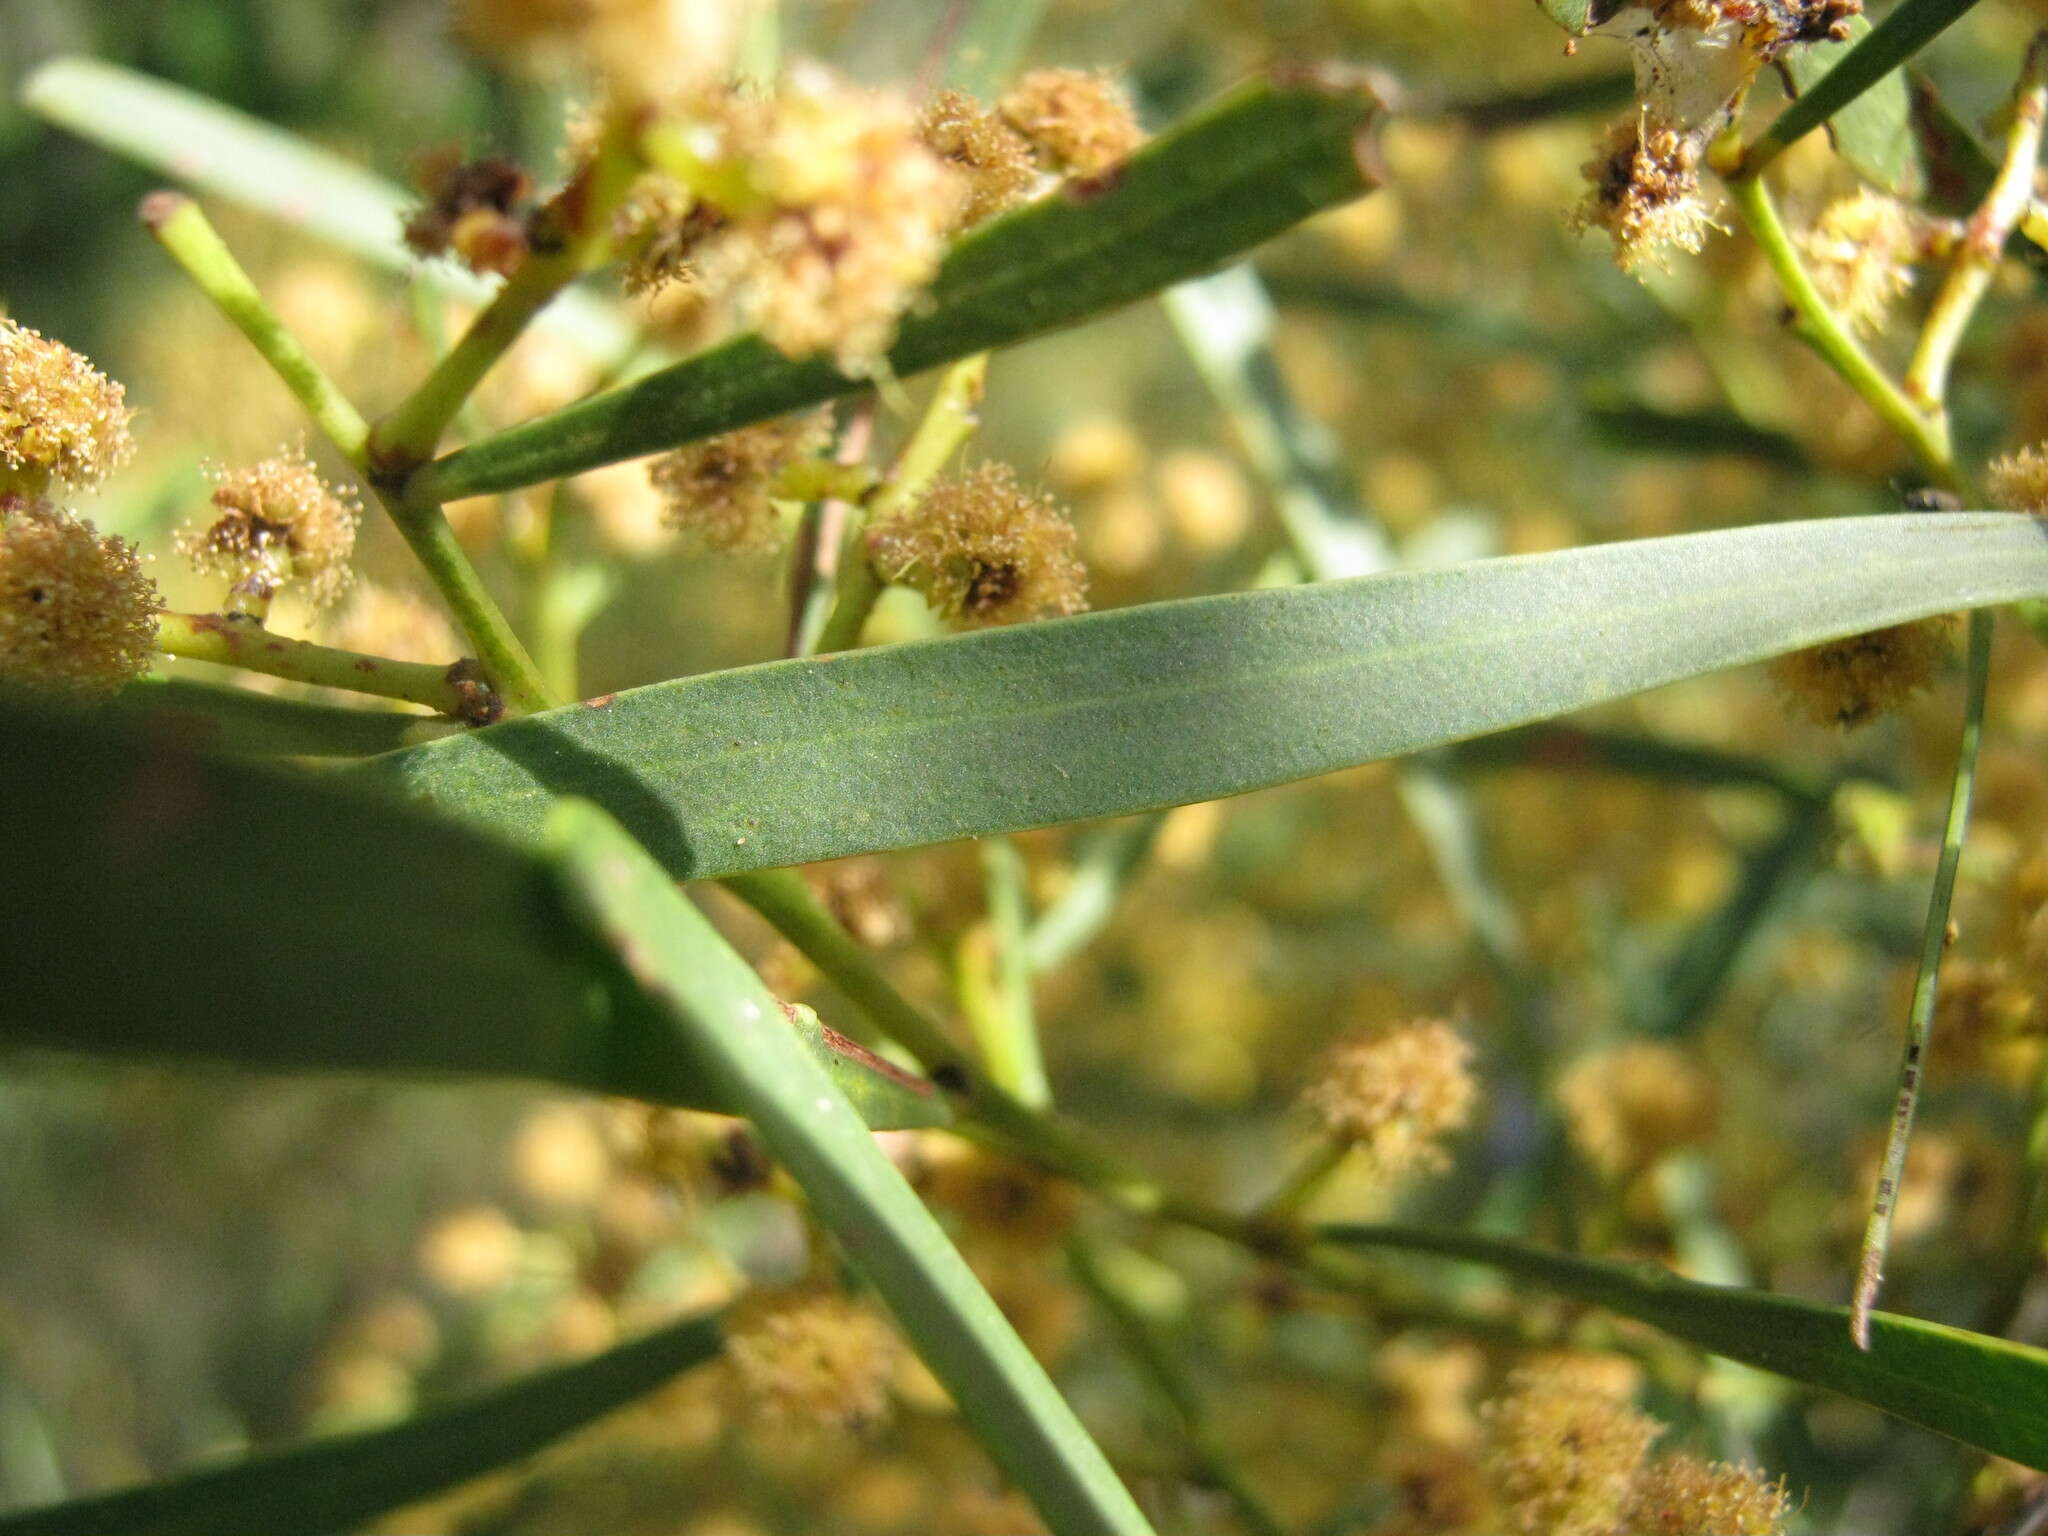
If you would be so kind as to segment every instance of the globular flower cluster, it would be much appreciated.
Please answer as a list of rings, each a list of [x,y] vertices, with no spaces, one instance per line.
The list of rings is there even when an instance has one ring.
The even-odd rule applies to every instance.
[[[200,572],[228,576],[238,594],[264,603],[289,584],[315,609],[327,607],[348,585],[359,511],[353,499],[329,486],[301,451],[288,451],[241,470],[215,470],[212,504],[218,515],[209,523],[188,525],[178,533],[178,549]]]
[[[773,504],[773,483],[778,472],[822,447],[827,429],[826,417],[817,413],[784,418],[722,434],[662,455],[649,466],[649,479],[664,501],[664,520],[699,548],[726,553],[773,550],[783,543],[784,525]]]
[[[1872,631],[1779,657],[1771,666],[1771,676],[1790,705],[1816,723],[1854,729],[1895,708],[1932,685],[1952,653],[1953,616],[1941,616]]]
[[[1057,171],[1085,176],[1099,176],[1135,152],[1145,141],[1130,100],[1120,83],[1107,73],[1048,67],[1024,74],[1000,100],[999,115]]]
[[[1076,612],[1085,606],[1086,573],[1075,552],[1076,530],[1049,497],[1025,492],[1011,466],[993,461],[939,482],[908,510],[877,522],[868,534],[868,554],[876,572],[887,581],[915,588],[940,616],[966,627],[984,627]]]
[[[1866,336],[1881,332],[1896,302],[1910,290],[1915,278],[1914,264],[1920,255],[1921,237],[1906,203],[1868,188],[1830,203],[1798,242],[1808,270],[1824,299],[1846,325]]]
[[[41,496],[55,482],[86,491],[97,486],[133,452],[124,391],[74,351],[8,318],[0,317],[0,467],[0,489],[29,497]]]
[[[1495,1489],[1518,1530],[1538,1536],[1615,1536],[1628,1528],[1622,1522],[1660,1426],[1623,1397],[1592,1387],[1571,1373],[1532,1365],[1510,1375],[1506,1391],[1482,1410],[1488,1439],[1487,1458]]]
[[[1024,77],[993,112],[957,90],[942,93],[920,111],[900,94],[858,88],[807,63],[791,69],[772,94],[724,85],[701,85],[663,105],[670,137],[617,216],[615,232],[628,292],[647,293],[685,282],[789,356],[829,353],[843,373],[865,377],[878,371],[902,317],[926,291],[952,236],[1026,200],[1058,174],[1102,175],[1143,141],[1128,99],[1110,77],[1067,70],[1040,70]],[[588,123],[570,135],[584,157],[595,145]]]
[[[1331,1048],[1302,1100],[1334,1138],[1355,1145],[1384,1177],[1437,1170],[1449,1163],[1440,1141],[1469,1123],[1479,1093],[1471,1065],[1474,1048],[1446,1021],[1425,1018],[1360,1030],[1344,1037]]]
[[[725,221],[702,245],[696,261],[708,285],[727,299],[739,320],[789,356],[829,352],[843,372],[871,374],[892,341],[900,317],[931,280],[967,192],[966,179],[919,138],[917,115],[905,100],[887,93],[860,90],[813,66],[793,70],[772,103],[748,103],[737,112],[734,135],[747,194],[722,211]]]
[[[2039,516],[2048,516],[2048,445],[2035,445],[2022,448],[1991,463],[1987,475],[1989,493],[1994,504],[2005,509],[2029,512]]]
[[[948,89],[926,106],[918,125],[920,138],[929,148],[966,178],[967,191],[955,221],[959,229],[973,226],[1026,200],[1041,175],[1030,143],[997,113],[985,110],[971,95]]]
[[[1719,1119],[1719,1090],[1714,1078],[1684,1050],[1662,1042],[1634,1041],[1615,1049],[1589,1054],[1572,1063],[1559,1080],[1556,1094],[1564,1110],[1569,1137],[1582,1156],[1609,1178],[1619,1178],[1647,1168],[1670,1150],[1702,1142],[1711,1135]]]
[[[897,1335],[872,1310],[840,1292],[816,1285],[752,1292],[727,1314],[725,1354],[749,1402],[767,1418],[792,1426],[853,1431],[884,1423],[890,1410],[889,1383],[902,1355]]]
[[[91,523],[47,504],[9,495],[0,499],[0,686],[48,697],[82,700],[108,697],[148,669],[161,599],[134,546],[118,537],[100,535]]]

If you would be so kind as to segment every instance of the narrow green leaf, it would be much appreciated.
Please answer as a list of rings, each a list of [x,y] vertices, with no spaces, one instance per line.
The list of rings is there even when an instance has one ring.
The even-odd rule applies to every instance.
[[[1079,322],[1201,273],[1366,190],[1370,183],[1357,142],[1378,109],[1371,94],[1354,80],[1291,76],[1288,83],[1249,85],[1156,140],[1110,178],[1049,196],[979,229],[953,249],[934,283],[928,308],[906,318],[887,364],[898,378]],[[823,355],[793,361],[751,334],[541,419],[481,440],[427,466],[417,491],[441,500],[534,484],[654,452],[837,397],[865,385],[838,372]]]
[[[1915,196],[1925,181],[1913,125],[1908,85],[1904,71],[1894,68],[1833,114],[1828,127],[1837,153],[1858,174],[1878,188],[1898,196]],[[1783,66],[1795,95],[1803,96],[1814,88],[1875,30],[1864,16],[1853,17],[1848,20],[1849,37],[1841,43],[1825,42],[1794,48]]]
[[[1868,1352],[1851,1342],[1848,1310],[1742,1288],[1708,1285],[1682,1278],[1656,1265],[1585,1260],[1476,1235],[1368,1225],[1336,1225],[1316,1229],[1319,1239],[1350,1246],[1432,1254],[1477,1263],[1659,1328],[1707,1351],[1869,1404],[1895,1416],[2035,1469],[2048,1469],[2048,1352],[1955,1328],[1885,1313],[1874,1314]]]
[[[619,959],[731,1102],[743,1107],[767,1149],[803,1187],[816,1213],[879,1293],[992,1458],[1035,1505],[1056,1536],[1149,1536],[1149,1527],[1112,1469],[931,1216],[825,1074],[787,1027],[773,997],[653,860],[600,809],[572,799],[556,807],[546,829],[570,909]]]
[[[586,1360],[535,1374],[379,1430],[321,1439],[161,1482],[0,1517],[0,1536],[310,1536],[338,1536],[372,1518],[533,1454],[561,1437],[614,1411],[718,1353],[721,1339],[716,1318],[699,1316]]]
[[[174,731],[120,732],[7,707],[0,714],[9,750],[0,759],[0,842],[18,876],[0,886],[0,1049],[30,1047],[121,1057],[229,1062],[257,1070],[371,1072],[529,1079],[689,1107],[720,1108],[697,1065],[649,1023],[633,992],[606,988],[600,958],[562,929],[547,868],[533,855],[322,777],[294,776],[246,762],[200,756],[176,744]],[[946,1117],[939,1095],[811,1024],[806,1035],[877,1126],[931,1124]]]
[[[2048,593],[2048,531],[2023,514],[1914,514],[1778,524],[1160,604],[824,658],[781,662],[664,683],[394,753],[344,770],[535,840],[552,799],[575,793],[602,802],[678,876],[704,877],[1136,812],[1243,792],[1527,723],[1687,677],[1924,615]]]
[[[1965,218],[1989,195],[1998,173],[1999,157],[1981,138],[1974,127],[1952,108],[1935,85],[1920,70],[1907,71],[1914,129],[1926,172],[1928,204],[1934,211]]]
[[[276,219],[380,267],[402,273],[416,270],[444,290],[476,303],[488,297],[493,286],[446,262],[425,266],[403,245],[402,224],[419,197],[300,137],[168,82],[92,58],[60,56],[35,69],[20,88],[23,106],[56,126],[195,189]],[[636,334],[620,311],[589,294],[565,293],[540,319],[584,343],[601,362],[623,358],[635,344]]]
[[[1555,23],[1574,35],[1583,35],[1592,23],[1594,0],[1537,0],[1540,9]]]
[[[1777,153],[1836,115],[1893,73],[1974,6],[1977,0],[1902,0],[1881,22],[1858,41],[1833,49],[1833,65],[1801,88],[1800,94],[1754,143],[1745,158],[1745,171],[1759,172]],[[1897,92],[1904,101],[1903,82]]]
[[[369,756],[453,733],[462,728],[444,718],[415,712],[313,703],[183,678],[148,677],[128,687],[105,707],[106,718],[134,728],[159,733],[199,751],[319,757]]]

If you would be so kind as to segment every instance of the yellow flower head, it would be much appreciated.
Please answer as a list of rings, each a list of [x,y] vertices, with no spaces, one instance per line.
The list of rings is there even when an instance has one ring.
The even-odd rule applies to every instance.
[[[725,553],[774,550],[782,544],[786,530],[773,504],[772,489],[775,477],[796,460],[816,452],[825,442],[826,416],[814,412],[754,425],[684,446],[654,460],[648,468],[649,481],[664,500],[664,520],[699,548]]]
[[[930,284],[968,191],[968,178],[921,140],[917,114],[897,96],[857,89],[814,67],[794,71],[767,109],[733,96],[734,121],[724,125],[729,151],[744,178],[745,193],[719,209],[726,223],[702,245],[697,265],[708,288],[730,300],[740,319],[789,357],[829,351],[843,373],[873,374],[894,338],[899,319]]]
[[[1469,1123],[1477,1098],[1477,1084],[1471,1070],[1472,1045],[1447,1022],[1425,1018],[1359,1030],[1339,1040],[1328,1052],[1318,1075],[1302,1096],[1332,1136],[1355,1143],[1382,1173],[1389,1176],[1440,1169],[1449,1163],[1439,1141]]]
[[[1622,1523],[1651,1443],[1661,1430],[1657,1422],[1615,1396],[1587,1389],[1538,1367],[1523,1368],[1510,1375],[1505,1393],[1483,1410],[1489,1442],[1489,1465],[1496,1493],[1510,1512],[1514,1528],[1533,1536],[1608,1536],[1632,1528]]]
[[[54,481],[79,489],[94,488],[131,455],[132,447],[123,387],[100,374],[79,354],[10,319],[0,318],[0,466],[0,489],[31,497],[42,495]]]
[[[1043,616],[1075,613],[1085,606],[1086,573],[1075,553],[1075,529],[1048,496],[1027,494],[1009,465],[994,461],[937,483],[914,507],[876,524],[869,534],[869,555],[883,579],[918,589],[937,613],[964,627],[1000,625]]]
[[[812,1286],[749,1293],[726,1317],[726,1356],[751,1402],[770,1420],[807,1427],[856,1430],[881,1424],[891,1408],[888,1387],[901,1355],[896,1334],[870,1309],[839,1292]]]
[[[0,497],[0,685],[46,696],[84,700],[109,696],[148,670],[161,600],[133,545],[114,536],[102,537],[90,523],[47,505]]]
[[[942,93],[926,107],[919,121],[919,134],[925,145],[964,175],[969,190],[955,222],[958,228],[968,228],[1017,205],[1027,197],[1039,174],[1030,144],[997,114],[988,111],[966,93],[951,90]]]
[[[999,114],[1057,170],[1085,176],[1100,175],[1135,152],[1145,140],[1127,93],[1111,74],[1059,68],[1043,68],[1025,74],[1000,101]]]
[[[347,587],[359,513],[354,500],[328,486],[302,452],[284,452],[240,471],[215,470],[211,501],[218,515],[210,524],[189,524],[178,534],[178,548],[199,572],[228,576],[241,591],[265,601],[289,583],[315,608],[326,608]]]
[[[1790,705],[1818,724],[1855,728],[1896,707],[1933,684],[1950,654],[1953,616],[1941,616],[1877,630],[1782,656],[1772,663],[1769,673]]]

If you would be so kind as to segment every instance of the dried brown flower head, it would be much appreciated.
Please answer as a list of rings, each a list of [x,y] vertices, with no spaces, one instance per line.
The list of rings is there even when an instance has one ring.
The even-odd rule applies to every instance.
[[[1818,724],[1855,728],[1894,708],[1933,684],[1951,653],[1952,616],[1941,616],[1868,632],[1782,656],[1771,664],[1770,673],[1789,705]]]
[[[941,481],[907,511],[877,523],[868,535],[868,552],[876,570],[885,580],[918,589],[935,612],[958,624],[976,628],[1077,612],[1085,606],[1086,573],[1075,553],[1075,529],[1048,496],[1027,494],[1009,465],[991,462]]]
[[[40,497],[54,481],[81,489],[94,488],[133,452],[124,389],[95,370],[80,354],[10,319],[0,317],[0,466],[0,490]]]
[[[115,536],[101,537],[92,524],[48,505],[0,496],[0,685],[50,697],[88,699],[110,696],[149,668],[161,600],[133,545]]]
[[[2027,446],[1994,461],[1989,467],[1987,474],[1990,497],[1995,505],[2011,510],[2029,512],[2039,516],[2048,516],[2048,450],[2048,445]]]
[[[1740,1464],[1707,1461],[1684,1453],[1657,1457],[1639,1476],[1621,1527],[1633,1536],[1780,1536],[1790,1511],[1790,1499],[1783,1481],[1767,1481],[1758,1469]]]
[[[1700,196],[1698,139],[1645,116],[1624,121],[1611,130],[1606,154],[1582,167],[1592,188],[1574,216],[1575,228],[1602,228],[1613,238],[1615,259],[1624,271],[1634,271],[1646,262],[1663,265],[1668,247],[1697,254],[1709,232],[1721,228]]]
[[[682,447],[654,460],[648,467],[649,481],[665,502],[664,520],[699,548],[726,553],[772,550],[781,546],[786,531],[771,497],[774,478],[796,460],[819,451],[825,440],[828,419],[819,412],[757,424]]]
[[[1489,1443],[1488,1462],[1496,1493],[1507,1508],[1513,1528],[1533,1536],[1615,1536],[1633,1499],[1636,1480],[1661,1426],[1622,1400],[1588,1391],[1541,1368],[1524,1367],[1510,1375],[1505,1393],[1483,1409]]]
[[[1719,1091],[1714,1079],[1687,1051],[1662,1042],[1632,1041],[1617,1048],[1580,1057],[1562,1074],[1556,1090],[1573,1144],[1587,1160],[1607,1176],[1615,1179],[1642,1170],[1671,1150],[1706,1140],[1719,1122]]]
[[[1816,286],[1844,323],[1864,335],[1881,333],[1897,300],[1911,290],[1920,239],[1907,206],[1894,198],[1866,189],[1831,202],[1798,242]]]
[[[1133,154],[1145,142],[1128,94],[1112,75],[1057,67],[1029,71],[1001,98],[999,114],[1040,153],[1054,170],[1085,176],[1100,175]]]
[[[872,1310],[842,1293],[813,1285],[777,1290],[755,1290],[730,1310],[725,1320],[726,1357],[753,1405],[768,1419],[795,1426],[852,1431],[877,1426],[886,1420],[890,1406],[888,1386],[901,1355],[898,1337]]]
[[[514,161],[496,155],[469,160],[452,147],[420,156],[414,169],[417,182],[428,201],[407,218],[402,234],[409,249],[423,257],[451,254],[479,273],[509,274],[524,258],[529,248],[528,220],[534,188],[530,175]]]
[[[209,524],[188,524],[177,536],[177,547],[199,572],[227,576],[238,591],[264,602],[289,584],[315,609],[327,607],[348,586],[359,513],[353,498],[328,486],[302,451],[286,451],[239,471],[215,470],[212,504],[219,515]]]
[[[744,171],[746,195],[721,208],[728,222],[703,245],[699,267],[708,286],[731,301],[740,320],[790,357],[829,351],[842,371],[856,376],[874,373],[894,338],[898,321],[934,276],[967,191],[967,178],[919,139],[917,114],[898,96],[856,89],[815,66],[794,70],[764,116],[737,96],[729,104],[741,116],[729,135]]]
[[[968,191],[956,219],[956,228],[969,228],[1024,201],[1040,175],[1029,143],[997,114],[988,110],[966,93],[950,90],[942,93],[925,108],[918,122],[921,141],[965,176]]]
[[[1356,1031],[1339,1040],[1328,1052],[1315,1079],[1302,1095],[1303,1103],[1320,1118],[1330,1135],[1356,1144],[1381,1174],[1390,1177],[1445,1168],[1449,1160],[1438,1142],[1469,1123],[1477,1097],[1477,1084],[1471,1070],[1472,1046],[1457,1030],[1443,1020],[1423,1018]]]

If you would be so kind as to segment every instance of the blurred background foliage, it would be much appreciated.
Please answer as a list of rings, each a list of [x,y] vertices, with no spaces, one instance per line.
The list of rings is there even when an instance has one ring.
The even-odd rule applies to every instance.
[[[1263,1196],[1306,1138],[1293,1104],[1320,1049],[1343,1028],[1424,1013],[1452,1017],[1478,1041],[1487,1108],[1446,1176],[1406,1193],[1341,1176],[1318,1209],[1461,1222],[1832,1300],[1844,1295],[1893,1085],[1913,945],[1957,728],[1952,686],[1847,737],[1794,719],[1759,672],[1668,688],[1583,722],[1768,760],[1803,789],[1659,781],[1605,770],[1586,741],[1556,732],[1443,761],[1469,795],[1476,860],[1465,890],[1448,883],[1391,764],[1164,816],[1100,939],[1042,977],[1037,1002],[1061,1106],[1181,1183],[1233,1204]],[[805,1224],[718,1123],[522,1092],[268,1081],[33,1062],[0,1082],[0,1510],[171,1471],[205,1454],[392,1418],[457,1389],[566,1357],[807,1264]],[[1579,112],[1499,129],[1439,117],[1396,120],[1382,141],[1388,189],[1263,251],[1283,374],[1409,562],[1428,563],[1899,505],[1906,462],[1870,411],[1785,337],[1766,273],[1739,237],[1638,283],[1565,223],[1602,117]],[[1039,1185],[963,1171],[935,1138],[901,1140],[994,1291],[1170,1530],[1231,1530],[1228,1507],[1183,1479],[1174,1433],[1066,1272],[1060,1242],[1080,1219],[1189,1360],[1221,1438],[1295,1531],[1459,1528],[1397,1524],[1407,1450],[1486,1395],[1525,1342],[1630,1352],[1676,1445],[1759,1460],[1803,1497],[1799,1530],[1996,1530],[2027,1478],[1849,1404],[1811,1396],[1547,1301],[1503,1309],[1500,1336],[1473,1341],[1301,1289],[1205,1238],[1082,1217]],[[2011,625],[2000,636],[1979,808],[1957,904],[1959,936],[1886,1300],[1891,1308],[1968,1325],[1995,1301],[2028,1200],[2027,1127],[2043,1057],[2039,914],[2048,895],[2048,658]],[[703,1375],[520,1471],[385,1527],[396,1531],[977,1532],[1031,1530],[926,1378],[903,1367],[888,1424],[803,1434],[749,1417],[724,1376]],[[86,52],[180,82],[401,179],[418,151],[454,142],[552,168],[564,118],[558,90],[496,70],[464,46],[439,0],[5,0],[0,53],[9,90],[44,57]],[[262,454],[300,434],[288,397],[162,261],[132,217],[149,177],[9,107],[0,110],[0,292],[10,313],[86,352],[130,388],[144,454],[94,511],[101,524],[156,542],[198,499],[200,461]],[[1251,584],[1279,546],[1271,502],[1156,304],[998,357],[981,440],[1074,509],[1098,608]],[[1159,120],[1274,58],[1333,57],[1383,66],[1416,92],[1475,101],[1623,72],[1621,50],[1589,42],[1575,59],[1528,0],[1062,0],[1036,34],[1035,60],[1122,68]],[[623,593],[586,634],[584,693],[778,655],[784,604],[773,559],[687,555],[666,542],[632,471],[587,477],[578,540],[620,561]],[[403,285],[250,217],[221,222],[280,309],[366,407],[389,405],[426,358]],[[987,922],[977,853],[954,847],[860,862],[820,877],[911,994],[942,1008],[973,986]],[[2048,305],[2015,265],[1971,335],[1955,404],[1966,460],[2048,436]],[[876,81],[909,76],[937,8],[786,1],[786,42]],[[1963,116],[1978,121],[2004,95],[2035,14],[1983,5],[1922,61]],[[592,365],[540,334],[491,385],[485,411],[509,421],[592,386]],[[775,987],[834,1016],[840,1002],[765,929],[711,898]],[[1022,838],[1033,899],[1055,901],[1090,841],[1128,826]],[[1813,139],[1787,159],[1784,198],[1796,220],[1849,184]],[[529,508],[479,506],[459,525],[498,578]],[[1506,1304],[1497,1282],[1433,1266],[1412,1271],[1419,1293]],[[365,573],[403,588],[403,549],[366,525]],[[2034,1295],[2014,1334],[2040,1343],[2048,1315]],[[1473,913],[1495,913],[1490,964]]]

